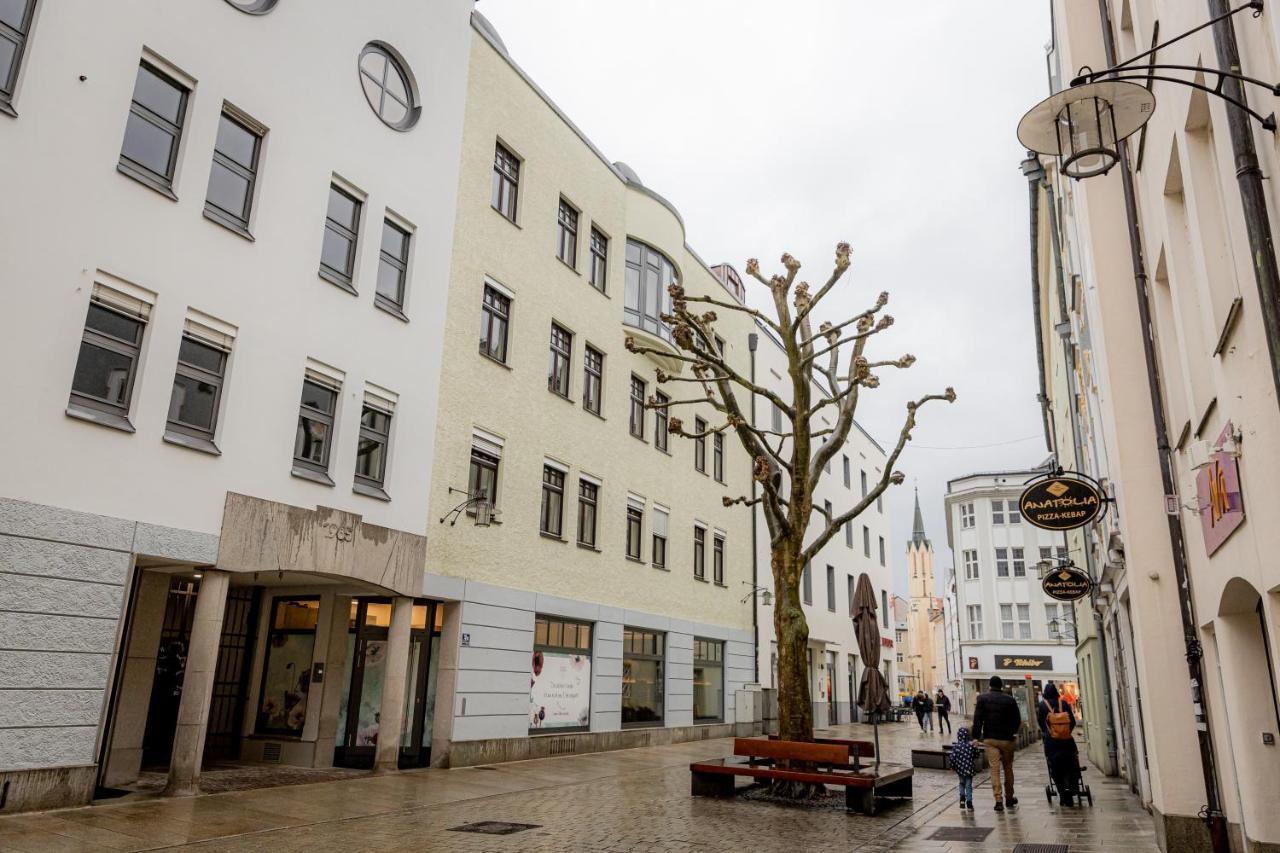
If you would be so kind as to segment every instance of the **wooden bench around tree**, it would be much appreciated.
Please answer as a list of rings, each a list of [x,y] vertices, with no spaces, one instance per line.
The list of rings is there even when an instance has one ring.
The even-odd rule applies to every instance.
[[[857,763],[859,748],[853,753],[854,763],[850,763],[850,747],[843,743],[812,743],[738,737],[734,743],[734,757],[691,763],[691,792],[693,796],[731,797],[736,791],[736,777],[743,776],[762,782],[782,781],[821,785],[844,786],[847,809],[869,815],[875,814],[877,797],[911,798],[913,768],[883,763],[877,766],[862,766]],[[777,766],[779,762],[801,762],[806,766],[801,769]]]

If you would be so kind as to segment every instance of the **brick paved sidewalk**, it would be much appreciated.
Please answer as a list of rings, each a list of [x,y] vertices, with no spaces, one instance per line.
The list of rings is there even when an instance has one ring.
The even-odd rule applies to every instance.
[[[1001,818],[990,811],[989,788],[974,817],[962,817],[955,805],[955,775],[947,771],[917,771],[914,799],[870,817],[846,813],[842,808],[786,806],[737,798],[728,801],[690,797],[688,762],[730,753],[731,740],[711,741],[529,761],[479,768],[415,771],[280,788],[231,792],[180,800],[159,798],[0,818],[0,851],[189,849],[219,851],[399,850],[621,853],[625,851],[665,851],[795,853],[801,851],[1010,850],[1013,840],[1055,840],[1065,830],[1076,834],[1071,853],[1106,850],[1146,853],[1154,848],[1150,821],[1121,784],[1094,783],[1096,807],[1062,817],[1046,806],[1040,781],[1020,783],[1023,806]],[[881,747],[888,761],[906,761],[913,745],[940,741],[904,724],[881,726]],[[966,824],[997,827],[984,847],[926,840],[937,826]],[[508,837],[454,832],[455,827],[481,821],[506,821],[536,826]],[[1018,769],[1028,781],[1044,774],[1039,749],[1034,747],[1019,757]],[[870,739],[869,726],[836,726],[833,734]]]

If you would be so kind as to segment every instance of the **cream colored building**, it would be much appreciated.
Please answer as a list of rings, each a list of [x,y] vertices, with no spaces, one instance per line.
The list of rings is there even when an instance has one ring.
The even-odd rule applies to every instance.
[[[686,377],[683,362],[629,353],[625,338],[677,353],[659,316],[668,303],[667,285],[678,280],[688,292],[740,300],[742,291],[722,283],[687,244],[679,212],[624,164],[609,161],[516,63],[488,23],[476,14],[444,338],[446,363],[441,382],[424,594],[459,606],[446,606],[436,688],[433,762],[458,765],[723,735],[735,731],[735,693],[754,677],[752,637],[752,515],[746,508],[722,506],[722,497],[750,494],[750,463],[735,437],[691,441],[667,432],[667,418],[681,418],[688,430],[721,424],[710,407],[645,410],[644,401],[663,392],[682,400],[693,385],[655,382],[658,368]],[[746,315],[723,310],[717,327],[729,360],[746,374],[752,325]],[[494,507],[492,524],[476,527],[465,504],[482,500]]]
[[[931,541],[927,538],[917,491],[915,501],[912,539],[907,543],[909,604],[908,627],[911,648],[906,656],[907,667],[915,676],[917,688],[933,695],[944,684],[946,677],[943,643],[943,614],[942,599],[938,596],[934,570],[934,553]]]
[[[1245,215],[1240,187],[1251,182],[1247,156],[1237,158],[1242,141],[1251,133],[1264,177],[1277,173],[1275,138],[1252,121],[1244,138],[1229,133],[1227,103],[1194,88],[1155,81],[1156,108],[1141,137],[1130,139],[1127,163],[1085,182],[1063,179],[1051,158],[1042,158],[1047,177],[1038,189],[1040,336],[1057,455],[1100,479],[1116,500],[1115,518],[1072,539],[1089,556],[1101,581],[1099,607],[1104,623],[1121,767],[1155,813],[1160,844],[1169,851],[1211,849],[1200,811],[1213,799],[1226,820],[1234,850],[1280,850],[1280,820],[1275,794],[1280,772],[1280,671],[1280,572],[1271,556],[1280,550],[1280,530],[1271,520],[1280,501],[1274,462],[1280,455],[1274,351],[1269,349],[1256,270],[1266,270],[1267,248],[1255,257],[1249,234],[1274,242],[1277,191],[1272,180],[1261,181],[1270,230]],[[1151,45],[1158,22],[1161,41],[1203,24],[1210,16],[1205,4],[1144,0],[1114,0],[1104,22],[1095,6],[1056,1],[1050,83],[1056,91],[1084,64],[1099,69],[1131,57]],[[1243,74],[1266,80],[1279,79],[1277,18],[1269,8],[1259,18],[1246,13],[1232,17]],[[1219,67],[1219,45],[1211,27],[1160,50],[1163,63]],[[1124,190],[1126,164],[1132,180],[1136,227],[1130,241]],[[1200,652],[1203,683],[1193,685],[1185,657]],[[1249,100],[1264,114],[1271,111],[1270,95],[1251,86]],[[1187,600],[1183,605],[1175,553],[1185,559]],[[1149,327],[1155,382],[1151,386],[1143,334]],[[1207,734],[1210,773],[1197,746],[1199,732]],[[1162,456],[1171,472],[1170,488],[1161,479]],[[1189,613],[1191,636],[1183,635],[1183,613]],[[1146,274],[1145,288],[1134,283],[1137,270]]]

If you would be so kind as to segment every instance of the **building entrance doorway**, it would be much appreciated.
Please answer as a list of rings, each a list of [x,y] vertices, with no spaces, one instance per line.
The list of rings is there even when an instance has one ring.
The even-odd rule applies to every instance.
[[[839,724],[839,720],[836,683],[837,656],[835,652],[826,652],[826,668],[825,679],[827,687],[828,711],[829,724]]]
[[[342,694],[337,724],[334,763],[340,767],[373,768],[379,738],[395,735],[381,731],[381,708],[387,661],[388,635],[393,604],[389,598],[358,598],[352,600]],[[429,763],[435,693],[435,682],[443,611],[440,603],[426,601],[414,603],[402,731],[398,733],[400,744],[399,767],[424,766]]]
[[[848,691],[850,710],[850,723],[857,722],[859,718],[858,705],[858,690],[859,684],[857,670],[858,656],[851,654],[848,657]]]

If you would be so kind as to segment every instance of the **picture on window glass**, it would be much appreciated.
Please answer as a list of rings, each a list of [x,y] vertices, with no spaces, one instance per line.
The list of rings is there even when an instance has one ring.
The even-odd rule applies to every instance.
[[[590,727],[592,625],[553,618],[540,616],[536,618],[530,681],[529,730],[585,729]]]
[[[273,603],[271,626],[268,636],[260,695],[257,728],[259,732],[300,736],[305,721],[319,603],[318,599],[276,599]]]

